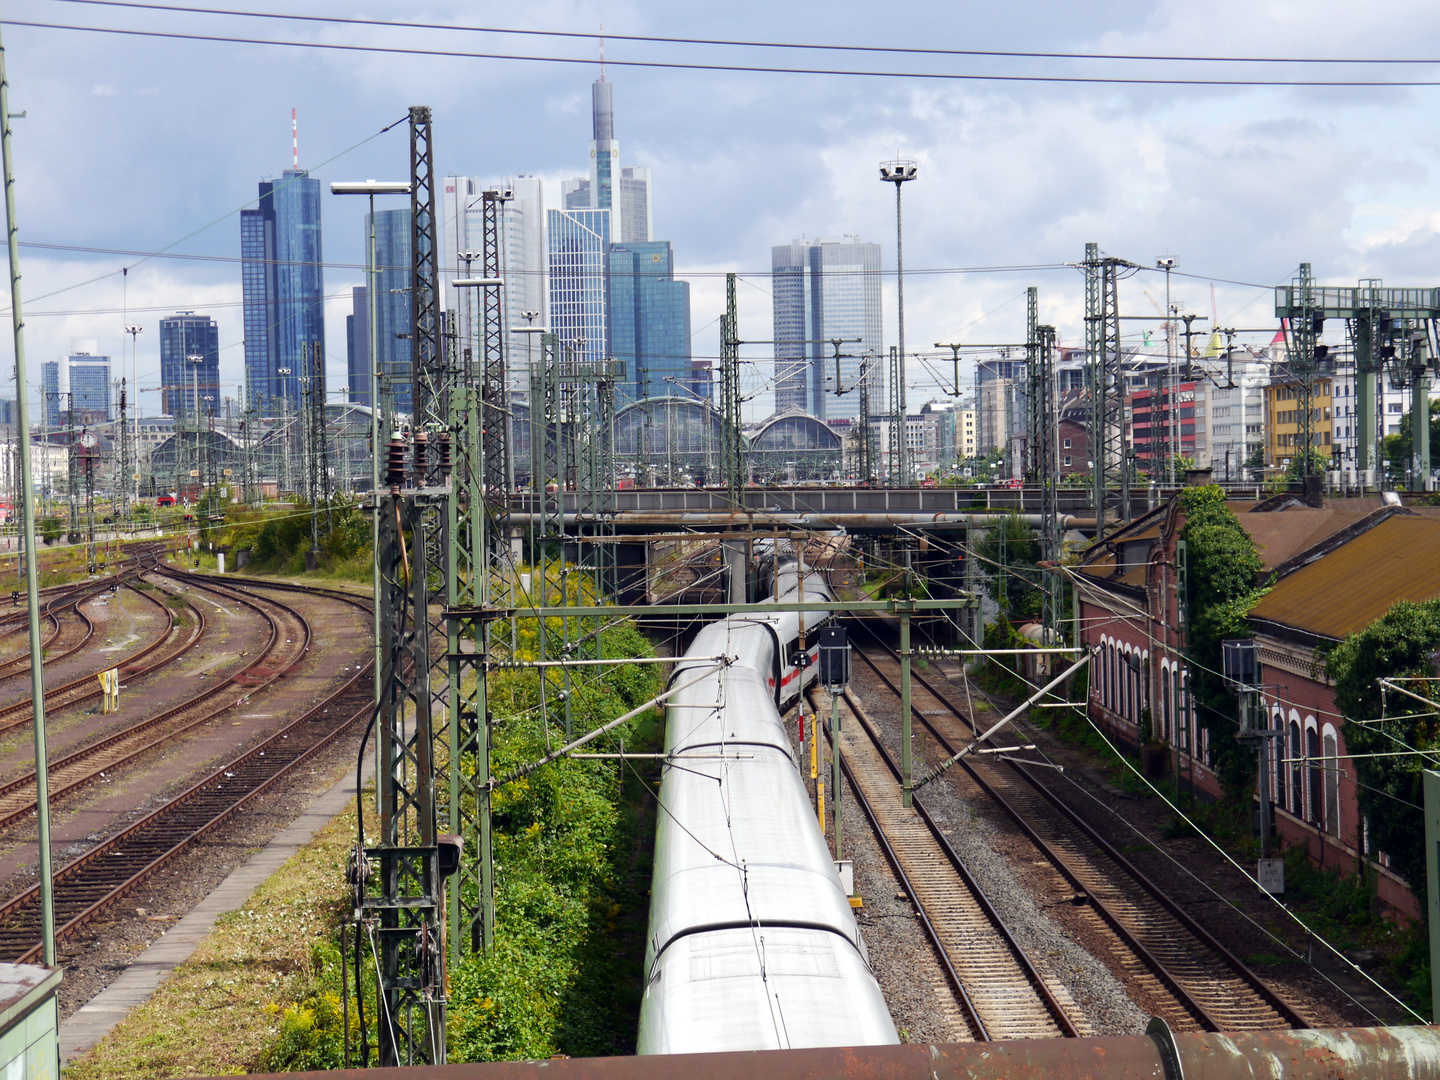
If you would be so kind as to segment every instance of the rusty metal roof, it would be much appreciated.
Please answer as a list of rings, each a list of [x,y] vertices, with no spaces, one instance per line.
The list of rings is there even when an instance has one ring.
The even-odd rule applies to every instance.
[[[1242,514],[1236,519],[1254,540],[1264,568],[1270,570],[1339,531],[1350,526],[1380,507],[1361,504],[1362,500],[1328,503],[1324,508],[1292,507],[1280,511]]]
[[[1400,599],[1418,601],[1440,596],[1440,518],[1429,515],[1401,515],[1389,518],[1283,578],[1252,612],[1252,616],[1337,640],[1372,623]],[[1248,524],[1265,515],[1255,515]]]

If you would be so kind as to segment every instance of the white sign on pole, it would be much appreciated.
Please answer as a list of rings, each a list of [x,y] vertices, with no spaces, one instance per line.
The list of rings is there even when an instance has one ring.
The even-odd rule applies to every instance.
[[[1285,892],[1284,875],[1284,863],[1282,858],[1258,859],[1258,882],[1262,890],[1272,895],[1281,895]]]

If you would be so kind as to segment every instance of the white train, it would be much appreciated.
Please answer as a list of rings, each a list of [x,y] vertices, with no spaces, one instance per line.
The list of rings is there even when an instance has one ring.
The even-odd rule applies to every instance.
[[[888,1044],[899,1042],[894,1025],[869,964],[858,926],[820,829],[780,715],[814,676],[815,633],[829,618],[811,613],[805,622],[811,665],[796,665],[801,613],[777,611],[774,615],[736,615],[704,627],[673,674],[671,685],[692,680],[718,655],[734,659],[669,700],[666,751],[689,762],[665,765],[657,830],[644,990],[637,1053],[651,1054]],[[781,602],[798,600],[795,560],[776,559],[773,594]],[[805,600],[831,600],[828,586],[818,575],[806,574]]]

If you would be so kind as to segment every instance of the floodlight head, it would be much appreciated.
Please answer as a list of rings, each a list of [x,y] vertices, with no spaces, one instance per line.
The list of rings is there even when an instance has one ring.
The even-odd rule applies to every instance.
[[[511,201],[514,197],[514,193],[512,188],[499,188],[486,190],[482,194],[482,198],[493,201]]]
[[[411,192],[412,186],[409,181],[385,182],[368,180],[361,182],[332,182],[330,186],[332,194],[376,195],[389,194],[407,194]]]
[[[1156,263],[1158,267],[1167,270],[1173,269],[1175,262],[1175,258],[1168,256],[1157,258]]]
[[[464,278],[462,279],[456,279],[453,283],[454,287],[461,288],[498,287],[504,284],[503,279],[497,278]]]
[[[892,182],[898,184],[916,179],[918,170],[916,161],[903,159],[880,163],[880,178],[885,182]]]

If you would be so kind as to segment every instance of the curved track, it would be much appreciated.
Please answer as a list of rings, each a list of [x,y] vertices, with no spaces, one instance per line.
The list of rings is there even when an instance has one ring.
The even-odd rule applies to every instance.
[[[959,762],[968,777],[1010,818],[1112,934],[1120,966],[1150,993],[1174,1004],[1161,1015],[1177,1030],[1237,1031],[1309,1026],[1306,1020],[1245,965],[1024,768],[1012,763],[989,763],[966,758]],[[912,672],[912,714],[935,738],[948,757],[975,736],[968,716],[922,676]],[[878,662],[869,646],[854,651],[898,699],[898,656],[878,636],[875,643],[885,652]]]
[[[299,763],[305,761],[370,713],[374,697],[368,662],[343,685],[300,717],[112,838],[100,844],[55,873],[56,936],[59,941],[71,935],[266,790]],[[297,627],[305,621],[291,606],[257,594],[250,589],[327,594],[367,611],[369,607],[354,595],[261,581],[245,581],[242,587],[217,583],[214,579],[166,568],[163,574],[237,601],[268,609],[276,621],[272,640],[277,646],[224,684],[239,683],[246,695],[280,677],[300,660],[309,644],[308,623],[302,636]],[[0,960],[29,962],[39,955],[39,889],[35,885],[0,907]],[[287,624],[292,630],[288,643],[284,637]]]
[[[160,609],[165,618],[165,628],[152,642],[123,659],[116,661],[109,666],[119,668],[123,678],[132,679],[159,669],[195,646],[205,633],[207,625],[200,609],[192,609],[196,617],[195,631],[173,650],[145,664],[140,663],[165,646],[176,629],[173,613],[169,607],[144,591],[136,589],[137,593]],[[102,695],[93,672],[62,684],[45,688],[45,708],[47,713],[70,707]],[[27,698],[0,709],[0,736],[17,727],[31,725],[33,718],[32,702]],[[58,658],[46,657],[46,664]]]
[[[312,641],[310,624],[292,607],[267,598],[250,597],[242,592],[196,581],[193,586],[229,598],[259,613],[270,628],[269,638],[259,655],[242,671],[161,712],[126,727],[49,763],[50,796],[52,804],[230,710],[251,694],[283,677],[303,659]],[[0,831],[32,816],[36,807],[33,770],[0,786]],[[172,662],[179,653],[160,662]]]

